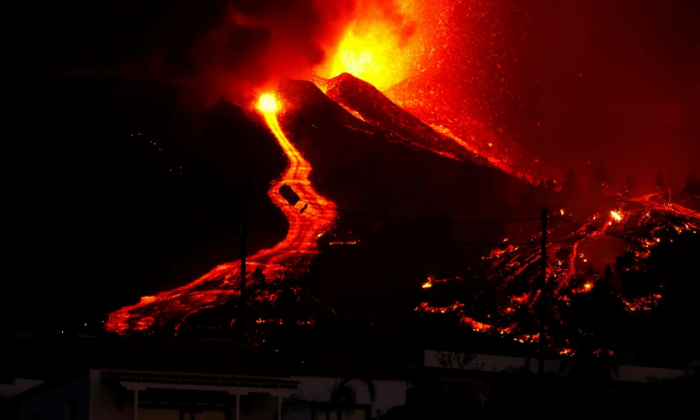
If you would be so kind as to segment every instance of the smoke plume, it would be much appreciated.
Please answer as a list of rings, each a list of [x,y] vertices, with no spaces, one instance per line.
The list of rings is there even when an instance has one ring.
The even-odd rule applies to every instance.
[[[344,31],[351,23],[361,17],[366,21],[374,15],[395,25],[397,34],[405,38],[411,37],[412,28],[398,12],[393,0],[233,0],[202,8],[199,3],[182,1],[172,6],[161,21],[153,27],[145,42],[148,47],[144,53],[150,72],[162,81],[182,87],[182,99],[191,107],[200,110],[210,107],[223,97],[237,104],[245,102],[262,90],[273,88],[282,77],[303,77],[332,53]]]

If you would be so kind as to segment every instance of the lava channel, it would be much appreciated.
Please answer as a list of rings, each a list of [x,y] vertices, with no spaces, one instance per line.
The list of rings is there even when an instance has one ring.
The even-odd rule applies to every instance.
[[[262,250],[246,258],[247,282],[251,281],[249,275],[259,267],[267,279],[277,279],[287,265],[298,262],[301,257],[309,259],[318,254],[317,240],[322,234],[331,228],[337,215],[335,204],[317,193],[309,180],[312,168],[283,132],[276,117],[281,105],[273,94],[264,94],[260,98],[257,108],[262,114],[266,123],[289,159],[287,169],[268,191],[268,195],[289,221],[289,229],[284,240],[271,248]],[[223,304],[240,295],[240,260],[219,265],[193,282],[170,291],[159,293],[155,296],[144,296],[137,304],[124,307],[109,314],[105,327],[107,331],[123,334],[129,331],[143,331],[158,326],[174,325],[176,330],[188,316],[196,312]],[[293,205],[279,193],[282,186],[290,187],[300,199]],[[308,209],[308,203],[314,203],[313,210]]]

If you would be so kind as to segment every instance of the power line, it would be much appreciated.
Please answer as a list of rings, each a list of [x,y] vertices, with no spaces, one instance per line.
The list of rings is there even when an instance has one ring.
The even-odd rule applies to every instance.
[[[476,225],[499,224],[523,222],[539,220],[541,217],[535,217],[508,219],[487,220],[475,221],[461,221],[439,220],[426,219],[406,218],[381,215],[374,213],[363,212],[339,207],[328,206],[303,200],[299,200],[311,206],[315,206],[343,212],[362,217],[396,221],[404,223],[425,224],[436,224],[459,225]]]
[[[323,217],[313,212],[305,212],[314,217],[334,223],[338,225],[348,227],[357,230],[365,231],[374,234],[382,236],[390,237],[395,239],[406,240],[436,245],[451,245],[475,247],[496,247],[503,246],[504,242],[498,243],[470,243],[458,241],[446,241],[398,235],[387,232],[373,230],[365,226],[357,225]],[[535,242],[529,242],[515,243],[507,242],[508,245],[521,246],[531,245]]]
[[[601,230],[596,231],[608,236],[614,237],[631,242],[639,243],[640,241],[636,239],[629,238],[619,235],[619,234],[633,231],[637,231],[638,229],[636,226],[631,228],[625,229],[616,232],[612,232],[600,231]],[[582,223],[560,217],[561,216],[552,215],[551,217],[582,227],[586,227],[588,225]]]
[[[422,219],[394,217],[365,212],[361,212],[335,206],[330,206],[303,200],[298,200],[308,205],[347,213],[358,216],[384,220],[396,221],[405,223],[424,224],[465,225],[482,225],[524,222],[541,220],[541,217],[534,217],[507,219],[472,221],[457,221]],[[367,232],[377,235],[398,239],[436,245],[451,245],[473,247],[500,247],[505,244],[515,246],[526,246],[536,244],[536,238],[526,242],[473,243],[457,241],[447,241],[398,235],[383,231],[377,231],[364,226],[327,218],[307,210],[305,213],[317,218],[350,228]],[[581,240],[590,238],[585,233],[559,240],[548,240],[548,243],[563,243]],[[633,242],[639,242],[632,239],[621,236],[617,234],[636,230],[636,227],[612,233],[601,231],[596,231],[602,234]],[[588,225],[551,214],[550,217],[585,228]]]
[[[347,227],[358,230],[367,231],[370,233],[402,240],[407,240],[431,244],[444,245],[470,246],[473,247],[499,247],[505,245],[522,246],[535,245],[536,239],[534,238],[527,242],[510,242],[488,243],[470,243],[458,241],[444,241],[398,235],[380,231],[373,230],[364,226],[349,223],[323,217],[311,212],[307,212],[308,214],[323,220],[335,223],[338,225]],[[577,236],[556,240],[548,240],[547,243],[561,243],[572,242],[587,239],[591,239],[587,234],[580,234]],[[635,228],[631,228],[613,233],[596,231],[606,235],[633,242],[638,242],[638,241],[615,234],[622,233],[638,230]],[[584,227],[585,225],[577,222],[566,220],[562,220],[573,223]],[[551,215],[550,217],[559,218],[559,217]],[[535,221],[541,218],[534,218]]]
[[[583,227],[587,225],[571,220],[567,219],[566,219],[562,217],[554,215],[553,215],[549,217],[552,217],[558,219],[562,221],[577,225]]]

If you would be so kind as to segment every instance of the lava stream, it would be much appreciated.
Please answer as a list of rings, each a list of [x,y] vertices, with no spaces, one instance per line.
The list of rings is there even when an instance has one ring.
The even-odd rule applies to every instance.
[[[330,229],[336,216],[335,204],[318,194],[309,181],[311,166],[285,135],[278,122],[277,115],[280,105],[272,94],[265,94],[260,97],[258,109],[289,159],[289,163],[284,173],[268,190],[268,195],[283,212],[289,221],[289,229],[284,240],[271,248],[262,250],[247,258],[246,271],[250,274],[259,266],[267,279],[278,278],[286,264],[297,262],[299,258],[311,258],[318,253],[316,242],[319,236]],[[125,307],[111,313],[105,326],[106,330],[119,333],[147,330],[156,326],[173,325],[177,328],[188,316],[198,311],[220,305],[239,295],[240,261],[219,265],[193,282],[170,291],[159,293],[155,296],[144,296],[137,304]],[[290,187],[301,199],[292,206],[280,193],[280,188],[285,185]],[[317,204],[312,212],[305,208],[305,203]]]

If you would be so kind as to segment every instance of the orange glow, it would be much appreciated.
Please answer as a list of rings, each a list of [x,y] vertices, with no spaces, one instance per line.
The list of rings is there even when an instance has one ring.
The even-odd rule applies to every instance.
[[[517,296],[511,296],[511,301],[517,305],[521,305],[527,302],[530,298],[530,297],[529,293],[524,293],[524,294]]]
[[[619,222],[622,221],[622,216],[619,212],[613,211],[610,212],[612,217]]]
[[[259,267],[267,279],[278,278],[287,266],[298,261],[300,257],[310,258],[318,253],[316,240],[331,228],[336,217],[335,204],[318,194],[313,187],[309,179],[312,168],[286,136],[279,124],[276,114],[281,108],[281,104],[272,93],[267,93],[260,96],[256,107],[262,114],[268,126],[289,159],[287,169],[268,191],[268,195],[287,217],[289,229],[284,240],[271,248],[259,251],[246,259],[246,273],[251,274]],[[137,304],[125,307],[111,313],[105,325],[106,330],[123,334],[129,331],[146,331],[157,325],[174,325],[176,330],[188,316],[201,310],[221,305],[239,295],[239,285],[241,273],[240,261],[218,265],[196,280],[184,286],[153,296],[145,296]],[[282,185],[290,186],[301,199],[294,208],[278,193]],[[276,295],[257,296],[258,300],[275,301]],[[282,322],[278,320],[259,319],[257,323]],[[303,212],[299,211],[307,204],[309,208]]]
[[[480,322],[477,321],[472,318],[468,317],[463,317],[462,320],[463,323],[470,326],[474,332],[486,332],[492,329],[494,327],[491,325]]]
[[[401,55],[395,57],[392,53],[399,48],[400,41],[392,32],[391,28],[382,22],[367,24],[365,28],[360,23],[354,22],[339,44],[337,52],[317,69],[318,74],[326,78],[331,78],[344,73],[348,73],[372,84],[379,89],[385,89],[405,79],[408,75],[408,68],[402,64]]]
[[[269,113],[275,113],[279,109],[279,105],[274,95],[269,93],[264,93],[266,94],[261,95],[258,102],[257,109],[264,113],[264,114]]]
[[[355,245],[361,242],[360,240],[354,240],[352,241],[335,241],[327,243],[331,246],[344,245]]]
[[[531,335],[529,334],[523,334],[518,336],[513,339],[516,341],[522,343],[530,342],[531,343],[535,343],[539,342],[540,335],[539,333]]]
[[[636,298],[631,301],[626,301],[624,302],[626,309],[632,312],[641,311],[648,311],[654,308],[660,303],[662,299],[662,295],[658,294],[653,294],[648,296]]]
[[[347,27],[338,44],[315,70],[318,75],[325,78],[332,78],[346,72],[371,84],[380,90],[386,89],[404,80],[417,72],[420,67],[420,57],[426,54],[426,42],[425,37],[431,35],[431,27],[417,24],[417,20],[424,20],[421,2],[397,2],[395,11],[362,3],[356,17]]]
[[[420,311],[434,313],[445,313],[449,311],[454,311],[464,306],[464,304],[458,301],[453,304],[445,307],[435,307],[431,306],[428,302],[422,302],[419,306],[415,308],[415,311]]]

